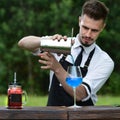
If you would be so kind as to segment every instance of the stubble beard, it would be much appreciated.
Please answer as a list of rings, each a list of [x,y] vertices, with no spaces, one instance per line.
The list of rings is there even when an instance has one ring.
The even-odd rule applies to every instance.
[[[79,36],[79,40],[83,46],[88,47],[92,45],[94,43],[89,44],[88,42],[83,42],[82,39],[86,39],[85,38],[93,40],[91,39],[93,38],[88,38],[84,36]]]

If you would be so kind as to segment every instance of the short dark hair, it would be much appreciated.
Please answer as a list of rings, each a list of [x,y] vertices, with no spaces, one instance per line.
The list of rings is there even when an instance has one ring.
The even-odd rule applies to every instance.
[[[105,4],[104,3],[97,0],[89,0],[85,2],[82,9],[82,15],[86,14],[88,16],[91,18],[94,18],[92,19],[98,20],[103,19],[105,21],[109,12],[109,10]]]

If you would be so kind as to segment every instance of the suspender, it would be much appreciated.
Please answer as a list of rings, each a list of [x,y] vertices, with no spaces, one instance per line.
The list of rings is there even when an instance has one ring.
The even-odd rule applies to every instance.
[[[90,53],[86,62],[85,63],[83,69],[81,66],[82,76],[83,77],[85,77],[87,73],[89,64],[90,64],[90,62],[95,51],[95,47]]]
[[[87,69],[89,65],[92,57],[94,53],[95,49],[95,47],[90,53],[86,62],[85,63],[84,67],[87,67]]]

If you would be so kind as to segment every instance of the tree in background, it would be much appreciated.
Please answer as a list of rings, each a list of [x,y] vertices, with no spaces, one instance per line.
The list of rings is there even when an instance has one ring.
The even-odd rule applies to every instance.
[[[46,94],[47,92],[49,80],[49,71],[41,70],[38,61],[39,57],[33,55],[27,51],[20,49],[17,44],[20,39],[24,36],[31,35],[41,36],[48,35],[52,35],[58,33],[65,35],[70,36],[72,27],[74,27],[74,36],[78,33],[79,28],[78,27],[78,18],[81,13],[81,8],[83,4],[86,0],[30,0],[0,0],[0,27],[1,25],[0,32],[0,89],[0,93],[6,93],[8,85],[8,83],[13,81],[14,72],[17,72],[17,79],[27,91],[30,93],[42,94],[42,93]],[[105,2],[110,9],[110,13],[108,17],[107,25],[105,29],[102,33],[98,41],[98,43],[104,50],[108,52],[115,62],[115,69],[112,75],[109,80],[100,92],[102,93],[106,92],[114,93],[118,94],[120,84],[119,79],[120,79],[119,72],[120,65],[119,62],[120,56],[119,49],[120,43],[119,39],[120,37],[119,30],[120,32],[120,27],[119,23],[120,19],[119,13],[120,13],[120,0],[100,0]]]

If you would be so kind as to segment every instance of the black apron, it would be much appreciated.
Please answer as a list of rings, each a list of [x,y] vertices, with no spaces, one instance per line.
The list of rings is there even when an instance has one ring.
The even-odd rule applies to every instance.
[[[72,106],[74,102],[74,101],[73,97],[68,94],[60,84],[60,83],[56,76],[55,75],[54,73],[52,80],[51,88],[50,89],[49,93],[47,106]],[[81,67],[82,76],[85,77],[87,73],[89,64],[94,53],[95,49],[95,47],[90,53],[86,62],[85,63],[84,67],[83,68]],[[91,98],[86,101],[77,101],[76,104],[80,106],[92,106],[94,105],[91,99]],[[66,71],[68,69],[66,68],[70,65],[72,65],[72,64],[66,61],[65,60],[66,57],[64,55],[60,61],[61,64]],[[91,90],[88,84],[83,82],[82,84],[86,85],[88,88],[91,93]]]

